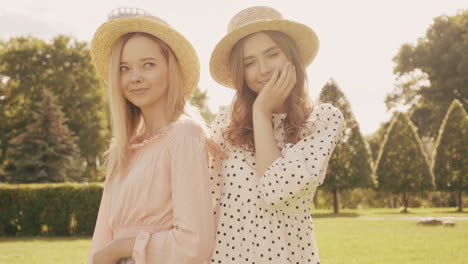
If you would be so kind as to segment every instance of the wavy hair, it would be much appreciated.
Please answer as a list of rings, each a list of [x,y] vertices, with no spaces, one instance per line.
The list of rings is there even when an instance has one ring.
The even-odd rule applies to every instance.
[[[246,150],[254,152],[255,150],[252,113],[254,104],[257,94],[248,87],[244,78],[244,70],[243,53],[246,36],[235,44],[231,52],[229,62],[231,66],[231,72],[236,92],[232,105],[230,123],[223,132],[223,137],[233,145],[238,146]],[[295,67],[297,81],[290,94],[287,98],[285,102],[287,109],[287,116],[284,122],[285,134],[285,139],[286,143],[297,143],[303,135],[305,129],[307,134],[310,134],[310,127],[306,125],[308,119],[313,110],[313,105],[308,95],[307,76],[300,54],[295,42],[287,35],[281,32],[275,31],[261,31],[269,36],[272,40],[286,55]]]

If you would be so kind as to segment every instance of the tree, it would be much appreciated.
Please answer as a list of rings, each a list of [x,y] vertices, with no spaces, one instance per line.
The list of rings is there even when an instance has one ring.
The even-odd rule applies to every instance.
[[[207,95],[207,91],[202,92],[199,88],[197,88],[192,95],[189,100],[191,104],[195,106],[199,109],[202,116],[207,123],[211,123],[211,121],[215,118],[215,114],[212,113],[209,109],[206,104],[206,100],[208,99]]]
[[[398,75],[397,84],[393,92],[386,97],[386,104],[388,109],[396,109],[400,105],[408,106],[412,121],[417,125],[420,136],[435,139],[446,109],[454,99],[460,100],[466,111],[468,102],[468,10],[464,10],[453,16],[442,16],[435,18],[434,22],[426,32],[426,36],[418,40],[417,45],[403,44],[398,53],[393,59],[396,64],[393,72]]]
[[[468,153],[467,149],[468,143],[468,123],[467,114],[461,103],[455,99],[450,106],[442,123],[434,152],[433,169],[437,188],[443,191],[456,192],[458,195],[458,211],[463,212],[462,193],[468,191]]]
[[[13,161],[9,168],[8,175],[9,181],[15,183],[61,182],[73,180],[79,180],[82,172],[82,160],[80,156],[79,150],[75,143],[77,139],[69,129],[66,124],[66,119],[59,106],[57,106],[55,96],[47,90],[43,91],[42,99],[37,105],[37,112],[33,113],[32,119],[32,123],[28,125],[26,131],[11,140],[10,144],[15,147],[12,153]]]
[[[5,161],[7,160],[10,146],[9,142],[24,130],[30,116],[31,102],[26,100],[24,93],[14,88],[18,86],[21,68],[25,66],[19,62],[30,58],[34,58],[38,50],[42,48],[42,42],[38,40],[31,40],[26,43],[19,38],[6,42],[0,42],[0,115],[0,166],[5,165]],[[9,59],[8,50],[21,46],[22,52],[17,52],[19,56],[16,56],[15,63],[5,64]],[[15,74],[6,75],[6,72],[10,72],[6,69],[6,65],[17,70]]]
[[[9,123],[10,119],[8,115],[10,111],[7,110],[12,108],[7,106],[7,102],[5,94],[6,91],[5,86],[8,80],[5,76],[0,75],[0,182],[4,182],[5,178],[3,172],[3,162],[6,156],[6,151],[5,147],[8,145],[6,141],[7,140],[5,136],[6,132],[10,130],[10,126]]]
[[[390,125],[381,148],[377,161],[376,168],[376,172],[379,190],[390,192],[394,194],[400,194],[403,196],[404,208],[403,212],[407,212],[409,194],[420,193],[426,191],[432,190],[434,186],[434,177],[430,168],[429,162],[418,135],[416,128],[406,113],[396,113]]]
[[[370,135],[366,137],[367,143],[368,141],[369,146],[372,156],[372,158],[374,162],[377,160],[380,148],[386,133],[390,124],[390,122],[384,122],[377,131]]]
[[[6,115],[9,121],[0,128],[0,144],[1,152],[0,166],[8,157],[11,139],[24,132],[27,124],[31,123],[32,113],[37,111],[35,102],[41,100],[43,89],[48,89],[58,97],[58,101],[67,119],[67,125],[77,137],[77,143],[82,156],[86,161],[89,171],[95,179],[97,173],[96,160],[104,151],[108,144],[109,130],[108,117],[105,104],[105,84],[99,79],[92,65],[87,43],[74,40],[67,36],[59,35],[50,43],[31,37],[17,37],[0,43],[0,75],[9,80],[3,85],[4,103],[0,105],[0,112],[7,111]]]
[[[334,212],[339,213],[339,200],[338,196],[340,191],[361,187],[365,188],[374,186],[374,181],[372,171],[372,160],[368,145],[361,134],[358,124],[353,115],[349,102],[333,80],[331,80],[321,89],[319,100],[323,103],[330,103],[339,109],[342,113],[346,123],[346,127],[330,159],[328,166],[327,175],[323,184],[323,188],[333,193],[334,201]]]

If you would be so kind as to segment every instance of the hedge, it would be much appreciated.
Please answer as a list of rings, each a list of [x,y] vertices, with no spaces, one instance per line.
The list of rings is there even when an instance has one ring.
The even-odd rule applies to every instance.
[[[102,194],[102,183],[62,183],[58,184],[0,184],[0,236],[36,236],[40,235],[49,236],[65,236],[78,235],[89,236],[93,233]]]

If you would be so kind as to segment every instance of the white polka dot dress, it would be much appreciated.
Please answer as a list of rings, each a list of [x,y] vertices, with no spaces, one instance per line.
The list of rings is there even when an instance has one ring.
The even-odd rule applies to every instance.
[[[311,217],[311,205],[316,188],[323,183],[328,162],[344,126],[344,120],[341,112],[328,103],[316,106],[309,120],[311,135],[303,134],[304,138],[296,144],[285,144],[283,121],[287,114],[273,114],[272,119],[275,139],[282,154],[261,177],[256,173],[254,153],[232,146],[223,139],[221,130],[229,125],[230,111],[222,111],[211,124],[211,133],[214,140],[226,150],[227,158],[220,163],[211,158],[211,177],[214,195],[217,202],[216,216],[218,217],[215,247],[212,254],[211,263],[247,263],[251,264],[272,263],[315,263],[319,263],[313,224]]]

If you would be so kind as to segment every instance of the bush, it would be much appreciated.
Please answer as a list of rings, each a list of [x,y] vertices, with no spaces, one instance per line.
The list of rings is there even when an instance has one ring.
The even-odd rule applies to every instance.
[[[358,188],[339,192],[340,205],[342,209],[381,208],[398,208],[404,205],[403,203],[401,195],[392,195],[391,193],[379,192],[374,189],[368,189]],[[455,207],[457,204],[455,194],[451,193],[436,191],[432,191],[419,194],[410,194],[408,198],[409,207],[415,208],[422,207]],[[327,191],[319,188],[315,198],[316,204],[316,208],[325,209],[333,209],[333,194]],[[468,194],[464,194],[464,199],[468,199]]]
[[[30,236],[45,235],[58,236],[81,235],[92,235],[97,216],[100,201],[102,194],[102,183],[64,183],[62,184],[21,184],[17,185],[7,184],[0,184],[0,235],[15,236]]]

